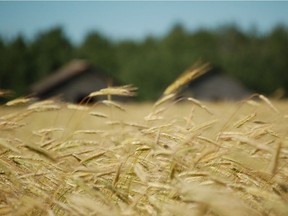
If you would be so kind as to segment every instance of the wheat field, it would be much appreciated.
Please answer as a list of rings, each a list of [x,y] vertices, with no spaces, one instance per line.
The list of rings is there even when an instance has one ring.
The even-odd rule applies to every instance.
[[[237,102],[208,103],[191,98],[178,99],[177,90],[208,68],[208,64],[190,71],[186,72],[166,89],[162,97],[154,103],[129,103],[125,104],[113,101],[111,95],[134,96],[137,90],[133,86],[111,87],[89,94],[86,99],[107,95],[107,99],[88,105],[78,105],[66,103],[55,100],[35,101],[31,98],[19,98],[8,102],[0,107],[0,215],[18,216],[23,215],[75,215],[132,216],[136,215],[191,216],[283,216],[288,215],[288,142],[287,130],[288,116],[288,101],[270,101],[266,96],[255,94],[245,100]]]
[[[30,103],[22,100],[11,102],[1,108],[0,127],[0,215],[200,215],[288,215],[288,177],[287,102],[270,102],[267,98],[230,103],[215,103],[201,102],[191,98],[180,102],[168,98],[155,103],[131,104],[122,104],[114,102],[100,103],[90,106],[68,104],[51,100]]]

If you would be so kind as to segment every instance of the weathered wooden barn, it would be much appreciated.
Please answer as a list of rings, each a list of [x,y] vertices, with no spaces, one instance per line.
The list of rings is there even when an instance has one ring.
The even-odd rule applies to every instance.
[[[90,93],[107,87],[109,80],[100,69],[92,65],[88,61],[82,60],[73,60],[57,71],[56,71],[51,75],[45,78],[32,86],[31,90],[34,95],[41,100],[53,97],[58,97],[62,100],[67,102],[78,103],[86,97]]]
[[[248,89],[238,80],[231,77],[226,74],[219,68],[215,67],[203,75],[192,81],[188,85],[183,92],[183,96],[190,96],[196,99],[202,100],[213,101],[218,101],[225,100],[231,101],[240,100],[248,97],[253,93]]]

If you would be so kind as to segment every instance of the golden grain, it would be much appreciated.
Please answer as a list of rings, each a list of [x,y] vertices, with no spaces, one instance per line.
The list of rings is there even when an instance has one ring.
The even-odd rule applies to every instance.
[[[22,104],[24,104],[29,102],[33,99],[31,98],[18,98],[7,102],[6,105],[7,106],[12,106]]]
[[[123,163],[120,163],[117,169],[115,177],[113,181],[113,186],[115,187],[119,180],[121,172],[121,169],[123,165]]]
[[[204,64],[200,65],[196,64],[194,65],[193,65],[189,68],[182,74],[170,85],[166,88],[163,94],[164,95],[169,95],[175,93],[176,93],[184,86],[193,80],[207,72],[210,69],[210,65],[208,64]]]
[[[192,102],[209,113],[209,114],[213,115],[213,112],[211,111],[202,103],[200,101],[190,97],[188,98],[187,99],[187,100]]]
[[[259,98],[267,104],[271,109],[277,113],[279,113],[278,109],[274,106],[268,98],[263,95],[259,95]]]
[[[89,109],[89,107],[81,105],[71,104],[67,104],[67,108],[69,109],[76,110],[84,111]]]
[[[32,133],[38,136],[43,136],[49,134],[53,132],[63,132],[64,130],[64,128],[45,128],[43,129],[32,131]]]
[[[108,118],[108,116],[102,113],[96,112],[89,112],[88,114],[92,116],[94,116],[104,118]]]
[[[133,85],[126,85],[124,86],[120,86],[105,88],[95,92],[90,93],[88,96],[89,97],[93,97],[106,95],[110,95],[127,96],[135,96],[137,88],[132,86]]]
[[[268,172],[272,174],[273,176],[276,172],[278,167],[279,161],[279,156],[282,145],[282,144],[281,140],[280,142],[277,142],[276,145],[274,152],[273,151],[271,162],[268,168]]]
[[[53,155],[53,154],[42,148],[35,145],[29,144],[25,144],[25,147],[34,152],[42,156],[43,156],[48,159],[52,161],[52,162],[56,162],[56,158]]]
[[[154,103],[154,107],[157,107],[163,104],[168,101],[170,101],[175,98],[176,94],[170,93],[172,94],[169,94],[165,95],[158,100]]]
[[[210,127],[214,124],[218,122],[219,120],[217,119],[213,119],[215,120],[208,121],[195,126],[187,130],[191,131],[189,132],[194,132],[200,130],[204,130]]]
[[[58,106],[60,105],[56,104],[56,102],[52,100],[43,100],[45,101],[36,102],[32,104],[27,107],[28,110],[37,110],[38,108],[41,109],[41,107],[45,107],[50,105],[54,105]]]
[[[19,150],[15,147],[13,146],[13,142],[11,140],[0,138],[0,146],[1,146],[12,151],[13,152],[20,154],[20,150]]]
[[[232,126],[238,128],[240,127],[245,124],[245,123],[249,121],[255,117],[256,117],[256,113],[251,113],[253,114],[250,114],[237,122]]]
[[[18,128],[23,127],[28,124],[24,123],[19,123],[12,121],[2,121],[4,122],[0,122],[0,129],[3,130],[12,130]]]
[[[50,100],[16,108],[5,107],[0,118],[0,215],[6,215],[107,215],[212,215],[288,215],[287,199],[288,162],[287,114],[281,112],[287,108],[286,102],[272,104],[267,98],[259,96],[259,101],[244,101],[237,104],[227,103],[209,104],[209,109],[200,101],[189,98],[178,104],[174,101],[176,94],[182,87],[183,83],[175,85],[172,94],[165,95],[154,104],[142,105],[119,104],[111,100],[101,101],[92,107],[79,105],[66,105]],[[118,93],[131,94],[122,90],[112,87],[93,94],[92,96]],[[73,115],[65,115],[72,110]],[[106,104],[108,108],[100,104]]]
[[[184,182],[179,185],[180,194],[182,194],[185,201],[192,201],[206,204],[212,213],[217,215],[230,216],[232,211],[234,216],[235,215],[241,216],[245,215],[260,215],[251,208],[243,203],[240,199],[236,197],[229,191],[222,188],[221,193],[217,189],[214,185],[206,185],[194,183],[188,183]],[[229,206],[225,205],[229,202]]]
[[[97,153],[91,156],[90,156],[87,158],[83,160],[81,160],[80,164],[86,164],[91,161],[98,158],[99,157],[103,156],[105,154],[105,150],[104,152]]]
[[[148,179],[148,177],[147,173],[144,168],[140,163],[137,163],[134,167],[134,171],[137,176],[142,182],[146,183]]]
[[[122,111],[126,111],[124,107],[120,105],[120,104],[113,101],[105,100],[101,101],[101,103],[102,103],[109,107],[114,107]]]
[[[78,130],[72,133],[75,135],[78,134],[94,134],[105,133],[105,131],[103,130]]]

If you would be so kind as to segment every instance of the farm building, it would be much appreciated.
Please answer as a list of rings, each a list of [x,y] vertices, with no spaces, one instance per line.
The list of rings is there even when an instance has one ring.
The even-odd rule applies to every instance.
[[[53,97],[60,97],[63,101],[75,103],[79,103],[83,99],[90,93],[107,87],[109,80],[104,74],[101,70],[93,66],[88,62],[84,60],[73,60],[62,68],[55,72],[51,75],[45,78],[39,82],[32,86],[31,90],[34,95],[41,100]]]
[[[192,80],[183,92],[183,96],[189,96],[201,100],[213,101],[230,100],[240,100],[250,96],[253,93],[245,87],[241,82],[227,75],[219,68],[215,67],[201,76],[194,80]]]

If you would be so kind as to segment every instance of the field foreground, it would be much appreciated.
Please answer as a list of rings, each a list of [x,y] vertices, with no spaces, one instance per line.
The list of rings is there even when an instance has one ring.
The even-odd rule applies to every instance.
[[[167,102],[162,104],[113,104],[109,107],[98,105],[88,107],[47,101],[35,103],[22,107],[1,107],[0,114],[0,215],[141,215],[221,215],[225,216],[264,215],[288,215],[288,108],[288,102],[250,101],[235,103],[200,103],[194,100],[180,103]]]

